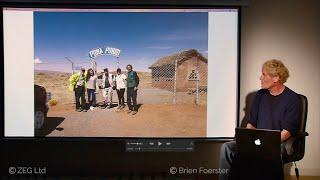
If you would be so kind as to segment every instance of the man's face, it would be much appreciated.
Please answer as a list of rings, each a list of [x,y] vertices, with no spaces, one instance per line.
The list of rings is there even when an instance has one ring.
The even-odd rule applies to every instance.
[[[127,69],[129,72],[132,71],[132,67],[131,66],[127,66]]]
[[[262,71],[262,73],[260,77],[261,84],[261,88],[264,89],[269,89],[273,87],[279,80],[279,78],[274,76],[270,75],[266,68],[263,68]]]

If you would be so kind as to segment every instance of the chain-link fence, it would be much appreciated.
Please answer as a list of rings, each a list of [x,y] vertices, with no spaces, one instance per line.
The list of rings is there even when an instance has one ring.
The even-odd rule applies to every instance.
[[[151,70],[151,83],[153,88],[170,92],[171,93],[166,93],[167,97],[171,95],[171,103],[192,103],[206,105],[207,93],[207,59],[205,58],[195,50],[190,50],[188,51],[184,51],[178,54],[171,55],[161,58],[154,63],[149,67]],[[159,95],[166,94],[162,92],[159,92]]]
[[[149,72],[137,72],[140,80],[137,99],[139,104],[193,104],[206,105],[207,101],[207,79],[208,73],[207,59],[200,54],[195,50],[190,50],[188,51],[182,51],[181,53],[161,58],[149,66]],[[72,73],[79,71],[82,66],[86,69],[91,68],[92,64],[90,61],[70,63],[66,61],[58,61],[50,63],[36,63],[34,78],[35,84],[45,87],[47,91],[51,93],[51,98],[55,100],[60,104],[65,104],[74,103],[74,93],[69,90],[69,79]],[[103,101],[102,90],[97,88],[97,99],[98,103]],[[116,91],[114,91],[113,102],[117,103],[118,101]],[[115,75],[115,71],[109,72]],[[134,61],[132,64],[135,67]]]

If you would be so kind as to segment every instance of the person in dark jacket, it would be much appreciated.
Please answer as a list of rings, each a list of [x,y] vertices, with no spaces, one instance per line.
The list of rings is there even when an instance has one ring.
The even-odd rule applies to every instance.
[[[282,157],[292,154],[292,148],[286,142],[289,138],[296,135],[299,125],[299,117],[301,113],[301,102],[298,94],[284,85],[289,76],[289,72],[286,66],[279,60],[272,59],[264,63],[262,67],[262,73],[260,77],[261,84],[261,88],[257,93],[251,109],[248,122],[245,128],[256,129],[264,129],[281,130],[281,153]],[[223,144],[221,148],[220,161],[219,168],[227,170],[228,173],[231,168],[232,163],[237,153],[236,142],[233,140]],[[230,174],[226,173],[227,174],[220,174],[220,179],[228,179]]]
[[[132,70],[132,65],[128,64],[126,68],[128,72],[127,77],[127,101],[128,109],[129,107],[128,113],[130,113],[133,115],[135,115],[136,114],[138,109],[137,108],[137,93],[139,82],[139,78],[136,72]]]

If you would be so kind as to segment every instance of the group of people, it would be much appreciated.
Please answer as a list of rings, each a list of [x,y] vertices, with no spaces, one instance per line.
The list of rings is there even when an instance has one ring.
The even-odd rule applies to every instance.
[[[118,68],[115,75],[109,72],[108,68],[106,68],[100,73],[95,72],[92,68],[88,69],[87,71],[83,68],[81,68],[81,71],[72,75],[69,80],[70,82],[70,90],[74,91],[75,95],[76,107],[76,111],[80,112],[82,111],[86,112],[88,109],[93,110],[97,106],[96,97],[97,90],[101,88],[104,99],[103,105],[100,107],[104,109],[106,108],[110,109],[113,105],[112,97],[113,95],[113,91],[116,90],[118,98],[118,109],[120,110],[125,107],[124,95],[127,90],[127,105],[129,109],[128,113],[135,115],[137,112],[137,93],[139,82],[139,78],[137,72],[132,70],[132,65],[128,64],[126,68],[127,70],[127,74],[122,73],[121,69]],[[87,91],[88,105],[85,98],[85,97]],[[102,82],[99,84],[97,84],[99,78]]]

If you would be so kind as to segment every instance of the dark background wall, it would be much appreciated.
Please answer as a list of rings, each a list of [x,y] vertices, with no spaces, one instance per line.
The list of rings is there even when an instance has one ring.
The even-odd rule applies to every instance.
[[[241,35],[241,66],[240,99],[240,118],[245,117],[246,104],[250,102],[252,92],[258,90],[260,86],[259,77],[261,73],[261,67],[264,61],[274,58],[282,60],[288,68],[290,72],[290,76],[286,84],[290,88],[298,93],[303,94],[309,99],[309,108],[307,124],[307,130],[310,134],[306,141],[306,153],[304,159],[297,164],[302,175],[320,175],[320,146],[319,142],[320,134],[320,123],[319,119],[320,115],[320,98],[319,94],[320,84],[320,1],[316,0],[254,0],[249,6],[242,8]]]

